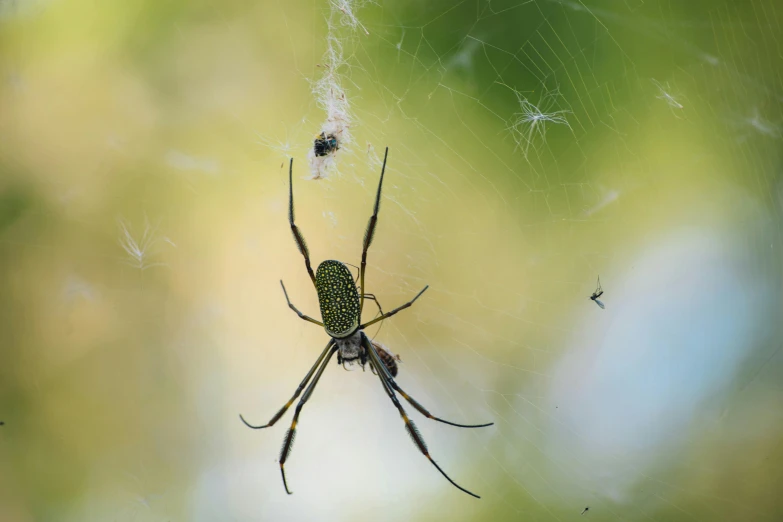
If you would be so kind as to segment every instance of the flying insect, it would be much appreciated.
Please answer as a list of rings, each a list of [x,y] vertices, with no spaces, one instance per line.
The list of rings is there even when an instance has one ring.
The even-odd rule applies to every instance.
[[[599,275],[596,289],[590,297],[590,299],[594,301],[601,309],[605,309],[604,303],[598,299],[604,293],[601,286],[600,281],[600,277]]]

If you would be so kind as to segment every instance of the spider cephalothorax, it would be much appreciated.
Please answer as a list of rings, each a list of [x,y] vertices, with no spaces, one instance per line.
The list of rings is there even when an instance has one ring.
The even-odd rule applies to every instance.
[[[428,289],[427,285],[410,301],[386,313],[379,309],[380,315],[362,325],[361,316],[365,298],[375,300],[375,295],[365,293],[364,279],[368,249],[373,240],[379,212],[383,180],[388,152],[387,147],[373,212],[364,235],[358,289],[352,275],[344,263],[332,260],[323,261],[313,273],[306,243],[294,220],[292,177],[292,159],[289,168],[289,224],[298,248],[303,256],[308,274],[317,291],[323,322],[317,320],[302,313],[291,303],[282,280],[281,285],[288,305],[300,318],[323,327],[330,338],[320,355],[288,402],[263,426],[253,426],[240,417],[249,428],[260,429],[274,425],[286,412],[304,389],[304,394],[297,405],[293,420],[284,440],[279,462],[285,489],[290,494],[286,480],[284,465],[291,451],[301,410],[312,394],[331,358],[336,352],[338,364],[358,362],[362,367],[369,363],[373,372],[380,380],[385,392],[398,410],[407,430],[420,452],[457,488],[475,497],[479,497],[458,485],[433,460],[423,439],[397,398],[397,392],[418,411],[428,418],[458,427],[471,428],[488,426],[492,424],[472,425],[457,424],[434,416],[396,384],[398,357],[393,355],[378,343],[369,339],[364,332],[365,328],[392,316],[411,305]],[[319,140],[325,141],[325,146],[337,148],[335,136],[321,134],[316,140],[315,155],[319,155]]]
[[[343,365],[346,363],[352,364],[358,361],[362,369],[367,364],[368,354],[363,344],[362,333],[357,330],[354,334],[344,338],[338,339],[334,339],[337,350],[337,360],[338,364]]]

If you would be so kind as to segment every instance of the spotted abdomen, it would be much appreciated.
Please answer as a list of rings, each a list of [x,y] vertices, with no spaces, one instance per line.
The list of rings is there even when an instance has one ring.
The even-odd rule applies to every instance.
[[[326,260],[319,265],[316,272],[316,288],[318,295],[322,318],[326,331],[330,336],[338,338],[346,337],[355,332],[359,325],[360,315],[360,302],[358,292],[352,275],[348,268],[341,262],[332,260]]]

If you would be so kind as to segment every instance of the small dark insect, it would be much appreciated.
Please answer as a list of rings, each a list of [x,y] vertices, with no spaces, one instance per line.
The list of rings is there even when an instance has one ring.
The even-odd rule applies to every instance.
[[[594,301],[601,309],[605,309],[604,303],[597,298],[604,294],[600,283],[600,277],[599,275],[596,289],[590,297],[590,299]]]
[[[0,421],[0,426],[3,426],[5,424],[4,421]]]
[[[589,507],[586,507],[581,513],[581,515],[585,514],[589,509]]]
[[[392,376],[392,377],[396,377],[398,373],[398,367],[397,362],[401,362],[400,356],[392,353],[384,348],[382,344],[374,340],[370,339],[370,342],[378,353],[380,360]],[[344,360],[338,350],[337,357],[337,363],[347,370],[346,363],[352,365],[357,361],[353,360]],[[371,366],[373,374],[377,375],[375,368]],[[364,371],[364,367],[362,364],[362,368]]]
[[[334,151],[339,150],[338,142],[335,136],[331,134],[327,135],[323,132],[320,135],[316,136],[314,143],[314,153],[316,157],[323,157]]]
[[[397,363],[400,359],[378,343],[371,341],[364,331],[367,327],[384,320],[409,307],[428,289],[427,285],[410,301],[386,313],[381,310],[375,296],[365,292],[365,272],[368,250],[373,240],[379,212],[382,186],[388,152],[387,147],[374,206],[365,234],[363,242],[358,286],[346,264],[335,260],[324,260],[313,273],[308,250],[303,236],[294,221],[294,211],[292,181],[292,159],[289,168],[289,224],[299,251],[303,255],[307,272],[317,292],[323,323],[302,313],[291,303],[281,280],[281,285],[288,305],[300,318],[324,328],[330,338],[322,352],[286,404],[264,425],[251,425],[240,415],[241,421],[254,430],[273,426],[287,411],[304,389],[304,394],[297,404],[291,425],[285,437],[279,460],[282,478],[286,492],[290,495],[283,466],[291,453],[301,410],[309,399],[333,355],[337,354],[338,364],[359,364],[363,369],[368,363],[403,420],[406,430],[419,450],[450,483],[462,491],[474,497],[479,497],[455,483],[432,458],[425,442],[398,399],[397,394],[401,396],[423,415],[430,419],[461,428],[477,428],[494,424],[466,425],[454,423],[434,416],[401,388],[394,380],[398,371]],[[365,299],[375,300],[381,314],[363,324],[361,318]],[[322,134],[320,139],[329,139]]]
[[[396,377],[398,373],[398,367],[397,362],[401,362],[401,359],[399,355],[393,354],[377,341],[371,340],[372,344],[378,352],[381,361],[388,370],[392,377]]]

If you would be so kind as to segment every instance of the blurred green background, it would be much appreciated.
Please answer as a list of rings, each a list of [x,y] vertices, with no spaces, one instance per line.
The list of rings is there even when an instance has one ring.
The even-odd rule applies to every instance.
[[[360,2],[294,1],[162,1],[2,0],[0,18],[0,422],[0,521],[35,521],[586,520],[783,520],[783,405],[781,210],[783,199],[783,10],[774,0],[679,2],[648,0]],[[453,488],[418,452],[374,375],[331,365],[301,416],[296,446],[286,466],[293,497],[284,493],[276,460],[291,415],[260,433],[243,427],[237,414],[262,424],[287,400],[326,342],[326,334],[287,309],[278,281],[284,279],[292,300],[303,312],[318,317],[318,302],[286,223],[287,159],[293,157],[297,216],[315,263],[328,258],[357,264],[385,147],[390,149],[380,224],[369,256],[368,287],[387,309],[405,302],[427,283],[431,288],[414,306],[369,332],[402,359],[398,383],[436,415],[461,423],[496,422],[490,429],[463,430],[425,420],[409,409],[436,460],[456,482],[484,497],[479,502]],[[310,180],[307,153],[327,114],[312,90],[330,64],[347,96],[353,141],[336,153],[336,168],[323,180]],[[588,300],[600,273],[605,311]],[[324,56],[330,38],[342,66]]]

